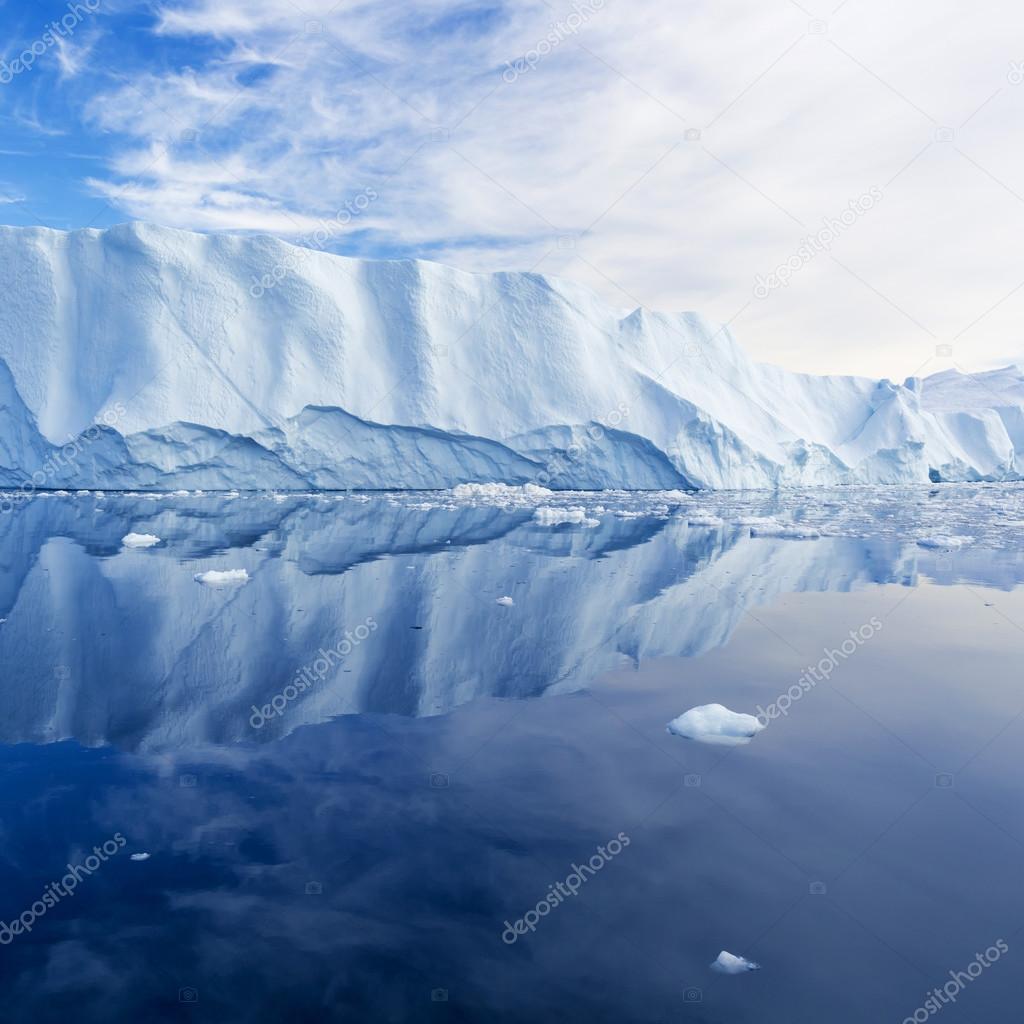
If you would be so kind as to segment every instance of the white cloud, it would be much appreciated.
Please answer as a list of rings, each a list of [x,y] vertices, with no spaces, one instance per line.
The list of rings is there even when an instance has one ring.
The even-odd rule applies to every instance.
[[[569,0],[526,0],[487,12],[450,0],[332,2],[183,0],[160,9],[156,40],[217,41],[219,56],[187,71],[138,73],[92,97],[90,122],[127,140],[107,178],[91,181],[94,189],[134,217],[199,229],[253,229],[299,237],[369,185],[381,196],[349,229],[369,231],[380,247],[425,252],[469,269],[530,268],[585,280],[615,304],[698,310],[726,321],[755,356],[805,370],[899,375],[948,367],[935,346],[952,342],[957,365],[980,368],[1022,351],[1015,326],[1024,307],[1016,239],[1024,222],[1023,141],[1011,128],[1021,118],[1024,88],[1008,78],[1024,10],[1007,0],[964,6],[953,0],[912,0],[896,9],[880,0],[847,0],[835,14],[817,0],[810,15],[796,2],[767,5],[749,0],[698,0],[682,8],[650,0],[607,0],[548,48],[539,44],[574,11]],[[754,280],[786,259],[807,236],[874,185],[884,199],[765,301],[753,298]],[[505,65],[535,48],[551,50],[515,81],[502,80]]]
[[[99,36],[99,32],[95,31],[79,41],[72,42],[70,37],[64,37],[54,34],[54,54],[58,68],[58,75],[61,80],[66,80],[77,77],[88,65],[91,54]]]

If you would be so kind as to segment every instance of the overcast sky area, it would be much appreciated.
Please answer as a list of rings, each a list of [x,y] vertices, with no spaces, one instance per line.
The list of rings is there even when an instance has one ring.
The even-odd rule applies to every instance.
[[[1024,314],[1024,6],[1017,0],[966,4],[961,0],[681,0],[518,0],[514,3],[460,3],[450,0],[177,0],[152,4],[97,0],[78,4],[2,0],[0,17],[5,63],[0,69],[0,221],[64,228],[101,227],[132,219],[203,231],[261,231],[309,245],[318,226],[347,210],[326,248],[351,255],[428,258],[471,270],[530,270],[584,281],[615,307],[692,310],[726,323],[754,358],[799,370],[902,377],[957,367],[967,372],[1024,360],[1019,324]]]

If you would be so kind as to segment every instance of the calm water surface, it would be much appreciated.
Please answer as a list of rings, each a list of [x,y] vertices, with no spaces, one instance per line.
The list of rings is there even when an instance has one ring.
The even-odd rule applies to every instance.
[[[1002,939],[1007,950],[938,1010],[942,1021],[1004,1022],[1019,1015],[1024,942],[1022,754],[1024,747],[1024,562],[1020,490],[910,493],[701,499],[711,513],[777,515],[842,530],[810,541],[751,536],[745,525],[689,526],[676,507],[634,500],[636,516],[595,512],[599,527],[538,525],[531,509],[398,498],[68,496],[36,499],[0,521],[0,829],[0,961],[6,1021],[526,1021],[901,1024],[956,973]],[[693,706],[714,703],[755,715],[795,687],[787,708],[747,745],[723,748],[669,736],[665,723]],[[760,972],[725,977],[707,966],[723,948],[761,963]],[[929,533],[970,533],[976,540],[955,553],[916,545],[926,519]],[[219,589],[195,581],[196,573],[245,568],[249,582]],[[532,928],[513,926],[572,876],[577,895],[551,898]],[[160,536],[158,546],[128,550],[120,541],[130,531]],[[817,666],[821,681],[801,687],[807,666]],[[74,886],[53,887],[77,866]]]

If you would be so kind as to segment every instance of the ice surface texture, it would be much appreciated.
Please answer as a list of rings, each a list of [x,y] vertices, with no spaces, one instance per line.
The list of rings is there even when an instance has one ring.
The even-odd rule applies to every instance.
[[[844,376],[814,377],[752,362],[727,330],[695,314],[612,309],[582,286],[532,273],[472,274],[421,261],[367,261],[302,250],[272,238],[198,234],[130,223],[101,231],[0,227],[0,487],[16,487],[33,476],[37,487],[258,489],[437,488],[467,483],[540,484],[552,488],[743,488],[801,485],[1019,479],[1024,451],[1024,373],[1017,366],[970,377],[947,373],[903,384]]]

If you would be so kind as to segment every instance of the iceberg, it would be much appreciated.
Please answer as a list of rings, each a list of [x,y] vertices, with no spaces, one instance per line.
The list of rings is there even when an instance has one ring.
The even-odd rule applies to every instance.
[[[135,223],[65,232],[36,227],[0,226],[0,484],[2,512],[40,491],[74,490],[299,492],[358,489],[456,489],[457,499],[496,503],[540,490],[702,490],[1020,480],[1024,463],[1024,369],[1016,366],[970,375],[948,372],[906,382],[796,373],[752,361],[727,329],[697,314],[613,309],[582,285],[533,273],[469,273],[426,261],[354,259],[295,247],[271,237],[196,233]],[[253,289],[252,282],[279,266],[293,267],[272,290]]]
[[[715,703],[692,708],[668,724],[667,731],[671,734],[709,744],[735,746],[748,744],[753,736],[766,727],[756,716],[732,711],[720,704]]]

